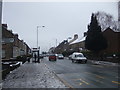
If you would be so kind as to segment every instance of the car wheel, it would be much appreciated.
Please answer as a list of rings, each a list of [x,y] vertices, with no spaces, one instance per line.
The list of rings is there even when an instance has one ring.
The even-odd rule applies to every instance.
[[[84,62],[87,63],[87,60]]]
[[[74,61],[75,60],[72,60],[72,64]]]

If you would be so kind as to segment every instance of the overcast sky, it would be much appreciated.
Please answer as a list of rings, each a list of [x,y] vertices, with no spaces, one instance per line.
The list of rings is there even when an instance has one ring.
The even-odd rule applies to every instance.
[[[113,16],[116,21],[118,17],[118,11],[117,2],[4,2],[3,4],[3,8],[2,23],[4,23],[8,24],[8,28],[12,30],[13,30],[14,33],[18,33],[20,39],[22,39],[32,48],[37,46],[37,26],[46,26],[43,28],[44,27],[39,27],[39,34],[38,32],[39,38],[39,46],[40,46],[42,51],[46,51],[51,47],[56,46],[56,39],[58,44],[69,37],[73,37],[75,33],[76,34],[80,35],[77,37],[81,38],[83,35],[83,33],[87,31],[87,26],[90,22],[90,18],[92,13],[94,13],[98,11],[103,11]]]

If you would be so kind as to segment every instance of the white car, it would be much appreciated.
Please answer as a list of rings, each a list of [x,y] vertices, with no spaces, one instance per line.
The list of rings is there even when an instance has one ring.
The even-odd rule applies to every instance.
[[[83,54],[78,52],[74,52],[71,57],[72,62],[82,62],[87,63],[87,59],[86,56],[85,58]]]
[[[64,56],[61,54],[59,54],[57,55],[58,59],[64,59]]]

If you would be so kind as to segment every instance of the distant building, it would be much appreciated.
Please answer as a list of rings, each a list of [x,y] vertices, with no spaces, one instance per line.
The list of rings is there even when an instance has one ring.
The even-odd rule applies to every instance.
[[[55,47],[51,47],[49,50],[49,53],[54,53]]]
[[[71,51],[80,52],[84,50],[85,50],[85,40],[86,36],[81,37],[83,38],[79,38],[73,42],[69,44],[70,49],[69,50]]]
[[[78,39],[78,34],[75,34],[73,39],[68,42],[69,43],[71,43]]]
[[[8,30],[7,25],[8,24],[2,24],[2,59],[7,59],[14,58],[18,56],[24,55],[28,55],[31,51],[31,50],[27,44],[22,40],[21,41],[18,37],[18,34],[15,34],[11,31],[13,30]]]
[[[57,53],[69,52],[70,46],[69,44],[77,40],[78,38],[78,34],[75,34],[73,38],[73,40],[72,38],[69,42],[67,38],[67,40],[63,40],[55,49],[54,52]],[[70,38],[71,38],[71,37],[70,36]]]

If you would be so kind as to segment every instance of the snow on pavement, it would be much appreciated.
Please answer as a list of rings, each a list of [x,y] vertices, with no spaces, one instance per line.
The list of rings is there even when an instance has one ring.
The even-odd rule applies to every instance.
[[[7,77],[3,82],[2,88],[66,88],[66,86],[56,77],[52,71],[49,71],[51,70],[47,68],[46,64],[45,64],[41,62],[42,63],[26,63],[22,65],[7,76]]]

